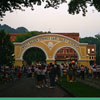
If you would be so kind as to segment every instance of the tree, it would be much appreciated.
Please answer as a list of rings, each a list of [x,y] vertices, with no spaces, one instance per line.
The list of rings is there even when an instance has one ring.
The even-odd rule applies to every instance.
[[[82,43],[95,44],[96,44],[97,40],[96,38],[92,37],[86,37],[84,38],[80,38],[80,42]]]
[[[0,0],[0,17],[3,18],[3,15],[4,17],[6,11],[8,11],[12,12],[16,9],[18,9],[24,11],[23,7],[31,7],[32,10],[34,10],[33,6],[36,5],[40,5],[44,2],[45,3],[45,7],[43,8],[50,8],[48,7],[58,8],[60,4],[61,4],[67,1],[68,0]],[[83,16],[87,15],[86,14],[88,5],[90,6],[94,6],[97,11],[100,12],[100,0],[70,0],[69,4],[68,5],[69,7],[68,12],[71,14],[79,14],[81,10],[83,12]]]
[[[10,39],[10,35],[9,35],[3,30],[1,31],[0,32],[0,65],[9,65],[9,66],[13,65],[14,61],[14,47],[13,43],[11,43]]]
[[[39,35],[41,35],[39,34],[43,32],[33,31],[31,32],[26,33],[23,35],[18,35],[16,39],[17,39],[16,42],[21,42],[33,36]]]
[[[87,11],[88,13],[87,8],[89,6],[94,6],[95,9],[99,12],[100,12],[100,0],[71,0],[69,4],[68,5],[69,7],[68,12],[71,14],[79,14],[81,10],[83,12],[83,16],[87,15],[86,14]]]
[[[34,62],[38,62],[36,61],[41,62],[45,62],[46,61],[46,57],[45,54],[41,49],[34,47],[35,48],[31,48],[26,51],[23,56],[23,58],[27,63],[29,65],[33,64],[31,63]]]
[[[95,37],[97,39],[96,48],[97,52],[96,53],[96,58],[97,64],[100,64],[100,34],[96,34]]]

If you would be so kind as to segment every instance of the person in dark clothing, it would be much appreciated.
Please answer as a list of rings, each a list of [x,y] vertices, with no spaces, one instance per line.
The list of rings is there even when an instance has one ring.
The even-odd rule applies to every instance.
[[[50,64],[50,70],[49,74],[50,80],[50,88],[54,88],[55,84],[56,74],[56,69],[53,64]]]
[[[60,66],[61,65],[57,65],[56,69],[56,73],[58,78],[61,77]]]
[[[86,77],[89,78],[89,69],[86,65],[85,69],[86,73]]]
[[[81,79],[84,80],[84,75],[85,69],[84,65],[81,65]]]
[[[77,70],[77,66],[74,62],[73,65],[73,81],[76,81],[76,76]]]

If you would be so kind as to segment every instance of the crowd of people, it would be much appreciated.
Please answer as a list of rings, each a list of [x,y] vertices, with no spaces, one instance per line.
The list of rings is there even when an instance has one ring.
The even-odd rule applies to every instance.
[[[32,77],[32,78],[34,81],[35,86],[38,88],[46,87],[53,88],[55,87],[56,83],[57,80],[62,81],[63,76],[65,76],[67,81],[67,82],[71,82],[76,81],[76,77],[80,78],[80,79],[84,80],[85,76],[88,78],[90,77],[89,70],[89,68],[88,67],[83,65],[79,66],[74,62],[75,63],[70,62],[72,63],[67,64],[69,63],[56,64],[58,63],[53,64],[51,63],[47,65],[46,63],[35,63],[30,66],[28,65],[23,65],[22,67],[16,66],[12,67],[6,66],[1,66],[0,69],[0,82],[3,83],[12,82],[16,80],[20,80],[21,77]]]
[[[91,70],[92,76],[95,80],[96,79],[100,78],[100,69],[99,71],[96,64],[93,65],[91,65]]]
[[[4,66],[6,65],[0,67],[0,83],[5,84],[9,82],[13,82],[18,79],[19,80],[20,80],[22,71],[22,67],[16,66],[17,67]]]

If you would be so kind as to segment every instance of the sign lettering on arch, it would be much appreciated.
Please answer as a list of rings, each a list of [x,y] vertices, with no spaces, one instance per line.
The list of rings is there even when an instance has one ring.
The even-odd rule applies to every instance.
[[[30,40],[22,45],[22,48],[26,48],[24,47],[31,45],[29,44],[35,43],[41,41],[49,41],[47,40],[54,41],[59,41],[68,43],[73,46],[77,48],[79,48],[78,44],[70,40],[63,37],[57,36],[41,36],[43,37],[38,37],[34,38],[31,40]]]

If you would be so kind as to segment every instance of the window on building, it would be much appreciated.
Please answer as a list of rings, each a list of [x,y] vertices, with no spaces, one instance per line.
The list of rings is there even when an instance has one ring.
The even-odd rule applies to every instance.
[[[90,56],[89,59],[94,59],[94,57],[92,56]]]
[[[92,48],[92,51],[94,51],[94,48]]]
[[[74,51],[72,50],[74,49],[70,49],[70,52]]]
[[[63,55],[64,53],[64,48],[62,51]]]
[[[94,53],[94,48],[92,48],[91,53]]]
[[[88,54],[90,54],[90,49],[88,49]]]
[[[60,53],[63,53],[63,49],[62,50],[61,48]]]
[[[67,50],[66,48],[66,55],[69,51],[68,48]]]

